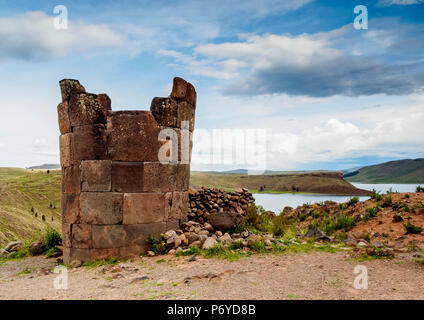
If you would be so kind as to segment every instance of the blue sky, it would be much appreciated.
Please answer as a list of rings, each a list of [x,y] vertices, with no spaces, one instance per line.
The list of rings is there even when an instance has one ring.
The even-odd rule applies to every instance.
[[[272,1],[118,1],[0,1],[0,141],[0,166],[26,166],[58,162],[58,131],[56,107],[60,100],[58,81],[64,78],[78,78],[89,92],[105,92],[111,97],[113,109],[149,109],[152,97],[169,95],[173,76],[180,76],[193,83],[197,90],[196,131],[229,128],[266,129],[266,168],[276,170],[341,169],[371,164],[394,159],[423,157],[424,115],[424,0],[335,1],[303,0]],[[223,170],[244,167],[239,164],[211,165],[200,161],[199,144],[194,145],[192,170]],[[56,30],[53,26],[55,5],[65,5],[68,10],[68,30]],[[355,5],[365,5],[368,10],[368,30],[353,29]]]

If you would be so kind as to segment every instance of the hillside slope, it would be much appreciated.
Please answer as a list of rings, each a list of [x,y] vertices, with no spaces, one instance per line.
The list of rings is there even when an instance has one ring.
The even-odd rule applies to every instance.
[[[61,223],[60,198],[61,194],[60,185],[60,171],[51,171],[50,173],[11,168],[0,168],[0,247],[10,241],[19,240],[29,240],[33,235],[42,234],[48,225],[60,230]]]
[[[344,175],[344,178],[348,181],[352,182],[371,183],[424,183],[424,161],[423,157],[418,159],[411,159],[392,161],[376,165],[364,167],[356,171]]]
[[[265,186],[264,191],[273,192],[295,192],[316,193],[329,194],[352,195],[368,195],[368,191],[362,190],[355,187],[349,183],[343,180],[342,173],[336,172],[318,172],[298,174],[259,175],[223,174],[218,174],[198,172],[192,172],[191,177],[190,184],[192,188],[199,188],[203,186],[208,187],[215,187],[227,189],[233,189],[237,187],[242,187],[247,188],[252,192],[257,192],[261,186]]]

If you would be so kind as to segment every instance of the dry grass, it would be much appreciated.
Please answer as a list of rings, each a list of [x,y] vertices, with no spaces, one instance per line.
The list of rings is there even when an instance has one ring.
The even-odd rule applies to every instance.
[[[19,240],[24,241],[38,235],[41,236],[48,225],[60,231],[61,222],[60,197],[60,182],[61,176],[60,171],[52,170],[49,175],[44,171],[34,171],[22,169],[8,168],[0,168],[0,247],[10,241]]]

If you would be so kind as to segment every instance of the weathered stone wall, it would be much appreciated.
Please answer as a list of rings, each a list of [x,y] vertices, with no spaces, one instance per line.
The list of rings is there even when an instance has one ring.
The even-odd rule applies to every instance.
[[[194,119],[196,103],[196,91],[192,85],[180,78],[174,78],[173,88],[169,98],[154,98],[151,105],[151,111],[111,111],[111,101],[107,95],[86,93],[84,87],[76,80],[60,80],[62,101],[58,106],[60,137],[60,152],[62,172],[62,232],[65,264],[75,260],[87,261],[115,257],[130,257],[144,252],[148,249],[146,239],[150,233],[156,237],[167,230],[177,228],[180,223],[187,220],[190,168],[191,142],[186,148],[180,141],[185,137],[191,137],[194,127]],[[165,163],[159,160],[159,151],[165,150],[166,156],[179,162]],[[160,135],[161,129],[174,129],[174,138]],[[175,143],[175,135],[178,139],[178,149]]]

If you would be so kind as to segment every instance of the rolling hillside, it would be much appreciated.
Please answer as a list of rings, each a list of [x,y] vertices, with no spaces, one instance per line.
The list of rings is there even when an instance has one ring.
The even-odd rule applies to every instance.
[[[32,237],[43,233],[45,229],[48,225],[60,230],[61,223],[60,198],[61,195],[60,184],[61,175],[59,170],[50,172],[50,174],[44,172],[13,168],[0,168],[0,247],[10,241],[17,240],[28,240]]]
[[[336,172],[318,172],[289,174],[265,175],[253,175],[212,173],[196,172],[192,172],[190,182],[191,188],[199,188],[203,186],[208,187],[215,187],[227,189],[233,189],[237,187],[243,187],[247,188],[252,192],[257,192],[261,186],[265,186],[264,192],[294,192],[333,194],[348,195],[368,195],[368,191],[358,189],[349,183],[343,180],[342,173]]]
[[[424,158],[418,159],[410,159],[393,161],[371,166],[363,167],[358,170],[345,174],[344,177],[347,181],[353,182],[370,183],[424,183]]]

